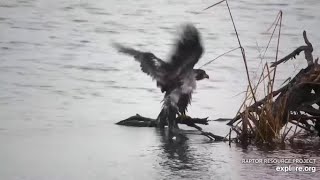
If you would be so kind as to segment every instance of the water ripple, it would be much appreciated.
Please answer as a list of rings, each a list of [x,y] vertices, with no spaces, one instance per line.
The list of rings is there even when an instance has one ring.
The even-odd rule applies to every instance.
[[[189,140],[173,141],[164,133],[152,128],[126,128],[112,125],[121,117],[127,117],[138,112],[149,117],[156,117],[160,110],[163,96],[158,88],[141,71],[137,64],[117,52],[109,46],[111,41],[124,42],[128,45],[140,49],[154,49],[156,54],[166,55],[177,34],[176,26],[186,21],[194,23],[200,30],[206,51],[199,65],[238,45],[226,6],[218,6],[207,11],[197,12],[213,2],[176,0],[167,1],[129,0],[87,1],[71,0],[2,0],[0,4],[0,51],[1,55],[0,66],[0,117],[1,121],[0,138],[5,153],[0,153],[0,167],[6,171],[14,169],[16,173],[1,173],[0,179],[44,179],[53,175],[58,179],[120,179],[131,179],[133,174],[137,179],[258,179],[262,177],[272,179],[286,178],[315,179],[319,177],[304,173],[286,173],[285,177],[274,171],[274,167],[251,164],[241,164],[241,158],[319,156],[319,149],[312,150],[307,146],[292,147],[289,151],[274,149],[267,152],[257,149],[244,150],[240,147],[231,147],[223,143],[210,143],[196,131],[186,132]],[[303,43],[302,28],[307,30],[314,44],[314,54],[319,54],[318,49],[320,37],[318,32],[319,14],[317,9],[320,1],[314,0],[281,1],[273,0],[265,1],[242,0],[229,2],[245,49],[251,73],[259,62],[256,41],[263,45],[267,44],[271,33],[263,34],[273,21],[280,9],[284,12],[280,57]],[[193,102],[188,113],[197,116],[212,115],[222,117],[232,117],[241,103],[234,95],[245,91],[247,82],[240,50],[221,58],[205,68],[210,76],[209,81],[199,83]],[[215,123],[203,127],[214,132],[228,133],[224,123]],[[278,77],[286,77],[294,71],[287,63],[277,69]],[[276,48],[274,38],[264,59],[274,58]],[[34,169],[30,168],[27,162],[31,159],[39,160]],[[6,133],[27,135],[19,137],[13,136],[3,137]],[[61,133],[61,128],[68,128]],[[89,130],[92,124],[96,127]]]
[[[63,65],[65,66],[61,66],[64,68],[69,69],[74,69],[86,71],[96,71],[111,72],[119,71],[120,70],[114,67],[97,67],[83,66],[67,65]]]

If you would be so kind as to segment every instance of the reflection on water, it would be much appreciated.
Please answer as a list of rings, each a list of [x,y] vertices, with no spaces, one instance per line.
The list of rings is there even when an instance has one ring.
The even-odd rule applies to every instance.
[[[242,179],[261,179],[261,177],[272,179],[294,178],[299,179],[318,179],[314,174],[297,172],[283,173],[275,171],[275,164],[241,164],[242,158],[274,158],[278,157],[297,158],[317,158],[318,162],[314,166],[319,168],[319,150],[313,147],[291,147],[283,149],[263,150],[254,148],[230,147],[224,143],[211,143],[204,137],[193,134],[187,134],[188,140],[178,138],[175,140],[169,139],[165,132],[147,128],[116,127],[113,123],[137,113],[150,117],[156,117],[161,106],[162,95],[148,76],[142,73],[138,64],[128,57],[120,55],[109,46],[113,42],[118,42],[147,51],[151,51],[161,58],[166,59],[173,43],[178,25],[187,21],[193,22],[201,31],[205,48],[205,54],[199,62],[199,66],[219,55],[236,47],[237,43],[227,9],[223,4],[207,11],[199,11],[215,2],[207,0],[199,1],[170,0],[166,1],[128,0],[87,1],[71,0],[14,0],[0,2],[0,142],[0,179]],[[279,10],[283,10],[284,17],[280,46],[280,56],[284,56],[298,46],[303,45],[302,31],[307,30],[309,39],[314,44],[314,55],[319,54],[319,0],[280,2],[274,0],[263,2],[250,0],[238,1],[229,0],[242,43],[245,48],[251,74],[253,78],[260,63],[259,52],[265,48],[270,36],[266,30],[274,20]],[[232,116],[237,110],[243,98],[239,93],[246,89],[246,78],[240,52],[236,51],[204,67],[211,79],[199,82],[189,112],[191,116],[216,118]],[[278,68],[277,85],[306,65],[302,55],[297,60],[288,62]],[[220,135],[225,135],[229,128],[222,123],[216,122],[204,128]],[[269,61],[273,61],[276,41],[272,41],[265,57]]]
[[[167,133],[167,131],[163,130],[159,130],[159,136],[161,137],[161,141],[162,145],[160,146],[164,153],[160,153],[167,157],[164,157],[165,161],[160,163],[160,166],[169,171],[170,171],[169,176],[170,178],[170,174],[174,174],[177,172],[185,170],[193,170],[193,167],[197,167],[191,162],[195,162],[195,158],[194,158],[192,153],[190,153],[190,147],[189,147],[187,139],[181,135],[177,135],[176,139],[172,139]],[[187,175],[181,173],[181,176]]]

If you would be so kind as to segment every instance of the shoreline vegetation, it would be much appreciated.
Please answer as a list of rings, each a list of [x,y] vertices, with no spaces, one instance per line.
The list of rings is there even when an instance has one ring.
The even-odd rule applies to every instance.
[[[294,139],[303,133],[307,133],[312,137],[317,130],[319,135],[320,128],[320,111],[319,107],[320,103],[320,66],[318,63],[318,57],[315,61],[312,54],[313,48],[307,37],[305,30],[303,35],[306,45],[299,47],[291,53],[278,61],[273,62],[270,66],[267,62],[264,66],[258,82],[254,88],[254,93],[247,91],[246,97],[237,114],[227,125],[231,125],[230,137],[232,132],[236,133],[236,140],[245,144],[264,144],[283,143],[288,142],[293,143]],[[297,57],[303,50],[305,57],[308,63],[308,67],[302,69],[287,83],[277,90],[273,89],[276,67],[282,63]],[[258,101],[253,102],[253,97],[260,85],[267,91],[265,97]]]
[[[306,45],[302,45],[283,58],[278,60],[279,47],[281,34],[282,18],[282,11],[279,12],[275,20],[268,31],[272,30],[271,36],[263,54],[260,57],[262,63],[265,53],[268,49],[271,41],[278,30],[277,39],[277,44],[275,57],[275,61],[271,63],[265,62],[258,81],[255,85],[250,77],[245,51],[241,44],[238,32],[227,0],[223,0],[204,9],[207,10],[219,4],[226,3],[236,36],[238,41],[239,47],[232,50],[240,49],[244,64],[248,83],[245,98],[238,111],[235,117],[231,119],[220,118],[213,121],[229,121],[230,131],[226,136],[219,136],[212,133],[203,131],[199,125],[208,125],[209,121],[208,118],[199,118],[183,117],[185,118],[177,117],[177,123],[186,125],[195,128],[203,135],[207,137],[211,140],[220,141],[228,141],[229,145],[233,142],[239,143],[243,145],[248,145],[252,144],[259,145],[266,145],[294,143],[295,138],[304,135],[310,136],[315,136],[315,131],[320,137],[320,66],[318,63],[318,58],[314,60],[312,53],[314,48],[307,37],[306,31],[303,32],[303,37]],[[288,78],[287,83],[282,85],[278,90],[274,90],[274,82],[275,82],[277,66],[297,57],[303,51],[308,65],[306,68],[302,69],[292,78]],[[137,114],[115,124],[121,125],[139,127],[157,127],[157,120],[141,116]],[[265,93],[265,97],[257,101],[257,95],[258,89],[263,89]],[[206,66],[218,58],[232,51],[229,51],[206,63]],[[231,136],[233,132],[237,135],[235,137]]]

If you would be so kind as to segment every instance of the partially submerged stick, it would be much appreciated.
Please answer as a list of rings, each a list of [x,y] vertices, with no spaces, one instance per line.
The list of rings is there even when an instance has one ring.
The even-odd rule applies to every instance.
[[[183,118],[180,116],[176,119],[176,121],[178,124],[182,124],[195,128],[202,133],[199,134],[206,136],[211,140],[218,141],[227,141],[227,139],[221,136],[213,134],[214,133],[203,131],[201,127],[196,124],[208,125],[208,118],[193,118],[189,117]],[[156,119],[145,117],[142,116],[138,114],[135,115],[123,120],[116,123],[118,125],[128,126],[139,127],[157,127],[157,123]]]

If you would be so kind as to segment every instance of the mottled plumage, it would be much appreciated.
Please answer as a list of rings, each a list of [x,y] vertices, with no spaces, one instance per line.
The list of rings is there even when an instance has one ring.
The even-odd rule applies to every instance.
[[[161,118],[169,119],[169,126],[171,121],[170,119],[174,119],[177,113],[185,114],[188,105],[191,101],[191,96],[193,91],[196,87],[196,80],[200,80],[209,77],[202,69],[193,69],[195,64],[198,62],[203,52],[200,36],[198,30],[191,24],[187,24],[182,27],[182,32],[180,37],[176,42],[175,47],[171,56],[168,61],[164,61],[157,57],[153,53],[140,51],[118,44],[114,44],[114,47],[120,52],[134,57],[136,61],[140,62],[141,70],[152,77],[153,79],[157,81],[157,86],[160,87],[162,92],[165,92],[165,96],[163,102],[163,108],[160,114]]]

